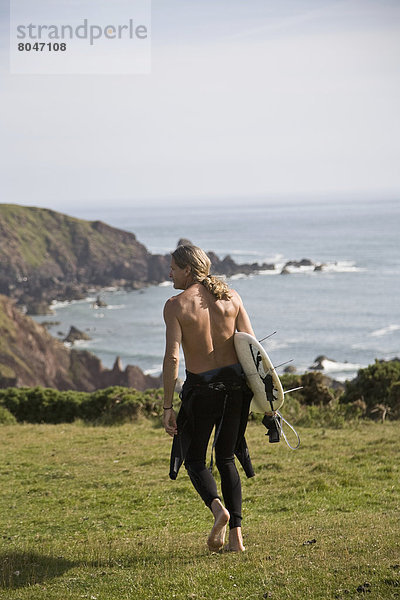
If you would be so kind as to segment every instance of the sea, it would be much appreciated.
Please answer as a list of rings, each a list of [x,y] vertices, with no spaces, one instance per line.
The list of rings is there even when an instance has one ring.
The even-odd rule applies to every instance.
[[[400,203],[397,199],[377,198],[303,199],[230,202],[196,202],[175,204],[169,201],[129,207],[111,203],[105,205],[72,207],[63,212],[79,218],[103,221],[111,225],[134,233],[150,252],[164,254],[174,250],[180,238],[185,238],[206,250],[213,251],[222,258],[228,254],[237,262],[275,263],[276,268],[247,276],[237,275],[229,279],[229,284],[239,292],[249,314],[258,340],[270,336],[263,344],[275,365],[290,361],[300,374],[312,368],[318,356],[325,356],[324,373],[340,381],[354,378],[358,370],[380,359],[387,360],[400,355]],[[86,332],[92,339],[76,343],[74,347],[92,351],[110,368],[118,355],[123,365],[136,364],[149,374],[160,375],[164,348],[163,306],[168,298],[178,293],[169,282],[135,291],[127,291],[110,288],[101,291],[100,296],[108,306],[99,309],[94,304],[97,292],[83,300],[54,303],[54,316],[36,318],[39,322],[54,321],[49,333],[60,339],[64,338],[72,325]],[[325,266],[320,272],[311,267],[292,267],[289,274],[281,274],[282,268],[289,260],[299,261],[304,258]],[[184,374],[183,359],[180,366],[180,376]]]

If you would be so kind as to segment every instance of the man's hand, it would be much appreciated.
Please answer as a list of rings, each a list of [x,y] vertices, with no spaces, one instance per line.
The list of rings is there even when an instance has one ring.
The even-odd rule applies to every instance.
[[[163,420],[163,424],[166,432],[172,437],[178,433],[175,414],[173,409],[171,408],[172,409],[164,410]]]

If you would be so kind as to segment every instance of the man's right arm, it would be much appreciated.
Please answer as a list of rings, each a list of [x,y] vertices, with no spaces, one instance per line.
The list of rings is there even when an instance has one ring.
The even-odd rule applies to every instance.
[[[172,405],[175,387],[178,375],[179,363],[179,350],[182,338],[181,328],[177,318],[174,303],[171,298],[165,305],[164,310],[164,318],[166,326],[166,346],[163,364],[164,407],[168,408],[164,411],[164,419],[163,417],[164,426],[168,434],[172,436],[177,433],[176,421],[174,411],[168,409]]]

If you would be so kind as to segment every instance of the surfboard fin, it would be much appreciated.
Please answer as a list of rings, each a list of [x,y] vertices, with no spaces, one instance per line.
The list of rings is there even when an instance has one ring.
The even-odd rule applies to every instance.
[[[284,394],[285,395],[289,393],[303,389],[303,386],[301,386],[287,390],[283,392]]]
[[[291,360],[286,361],[275,366],[274,364],[274,368],[275,370],[283,366],[292,362],[293,362],[294,359],[289,359]]]
[[[274,332],[266,336],[260,340],[258,340],[259,342],[260,343],[271,337],[277,333],[277,331],[274,331]]]

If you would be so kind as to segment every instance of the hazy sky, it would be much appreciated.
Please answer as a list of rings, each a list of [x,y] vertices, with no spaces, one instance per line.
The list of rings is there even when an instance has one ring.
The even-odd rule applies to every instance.
[[[400,190],[400,4],[399,0],[156,0],[152,1],[152,72],[148,75],[10,75],[8,69],[8,1],[1,0],[0,145],[0,201],[61,208],[76,204],[115,203],[139,203],[153,199],[178,199],[193,202],[199,198],[216,199],[343,194],[396,195]]]

